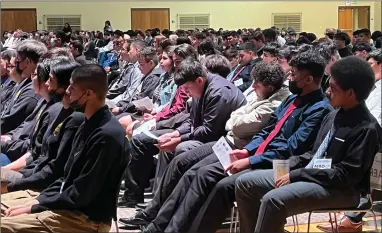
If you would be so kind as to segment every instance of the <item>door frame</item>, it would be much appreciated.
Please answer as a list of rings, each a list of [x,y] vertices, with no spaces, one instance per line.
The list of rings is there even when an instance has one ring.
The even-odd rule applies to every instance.
[[[131,23],[130,28],[132,27],[133,16],[132,12],[134,11],[147,10],[145,11],[152,10],[167,10],[168,14],[168,21],[169,29],[168,27],[169,31],[171,26],[170,8],[131,8],[130,14],[131,16],[130,23],[130,25]],[[146,29],[141,29],[144,30],[148,30]]]
[[[38,29],[37,25],[38,27],[37,20],[38,22],[37,15],[37,9],[35,8],[1,8],[1,11],[34,11],[36,19],[35,24],[36,31],[37,29],[38,31],[37,27]]]
[[[368,8],[368,28],[370,28],[370,23],[371,25],[370,21],[371,19],[370,14],[371,16],[370,7],[371,6],[338,6],[337,15],[338,15],[337,20],[337,28],[339,28],[339,15],[340,17],[339,13],[338,13],[341,8],[344,9],[355,9],[364,8]],[[354,29],[354,24],[353,26],[353,31]]]

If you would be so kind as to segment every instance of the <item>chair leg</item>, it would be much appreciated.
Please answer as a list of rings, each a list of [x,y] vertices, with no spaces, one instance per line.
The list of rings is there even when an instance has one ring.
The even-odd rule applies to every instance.
[[[237,233],[238,231],[239,218],[239,214],[238,209],[239,208],[235,207],[235,211],[236,209],[235,214],[235,222],[234,229],[234,233]]]
[[[232,233],[233,233],[233,226],[234,222],[233,224],[234,218],[234,210],[235,212],[234,208],[234,206],[231,210],[231,215],[230,228],[229,232]]]
[[[295,218],[294,217],[296,216],[292,215],[292,219],[294,228],[293,229],[293,233],[297,232],[296,231],[296,227]]]
[[[310,233],[310,226],[311,216],[312,212],[309,212],[308,219],[308,224],[307,233]]]
[[[295,215],[296,219],[296,223],[297,233],[299,233],[299,228],[298,217],[299,216]]]
[[[334,215],[335,223],[336,229],[335,227],[335,232],[339,233],[338,232],[338,228],[337,221],[337,217],[335,213]],[[333,227],[333,224],[332,225]],[[332,227],[332,229],[333,229],[333,228]]]
[[[375,226],[375,231],[378,232],[378,226],[376,218],[376,215],[373,209],[370,209],[371,213],[372,211]]]

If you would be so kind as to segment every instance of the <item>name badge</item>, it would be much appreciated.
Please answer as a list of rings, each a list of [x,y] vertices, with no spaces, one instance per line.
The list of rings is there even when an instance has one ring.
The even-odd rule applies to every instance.
[[[314,161],[313,168],[316,169],[331,169],[332,159],[315,159]]]
[[[234,85],[238,87],[239,86],[243,85],[244,83],[243,84],[243,79],[239,79],[239,80],[234,81]]]

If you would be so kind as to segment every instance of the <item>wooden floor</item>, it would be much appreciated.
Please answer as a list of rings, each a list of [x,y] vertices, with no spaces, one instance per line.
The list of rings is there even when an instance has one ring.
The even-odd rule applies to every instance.
[[[375,232],[374,223],[372,216],[367,218],[364,218],[364,221],[363,232]],[[317,229],[317,225],[321,224],[323,223],[312,223],[310,227],[310,232],[322,232],[321,230]],[[307,232],[308,226],[308,224],[300,224],[298,228],[300,230],[297,232]],[[382,218],[377,216],[378,232],[382,232],[381,223]],[[289,227],[285,227],[285,230],[290,232],[294,232],[294,227],[292,226],[287,226]]]

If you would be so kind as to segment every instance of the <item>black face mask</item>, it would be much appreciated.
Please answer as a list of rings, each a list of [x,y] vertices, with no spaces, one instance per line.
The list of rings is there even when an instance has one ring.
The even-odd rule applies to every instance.
[[[303,91],[303,88],[298,87],[297,84],[299,82],[309,76],[305,76],[307,77],[302,78],[297,81],[293,81],[289,80],[289,91],[293,94],[297,95],[301,95]]]
[[[49,92],[49,96],[50,100],[54,102],[54,103],[61,102],[64,96],[64,94],[59,94],[55,92],[59,89],[56,89],[56,90]]]
[[[74,101],[69,104],[72,109],[77,112],[84,112],[86,107],[86,101],[84,104],[80,104],[79,101],[86,93],[87,92],[84,92],[81,97]]]

